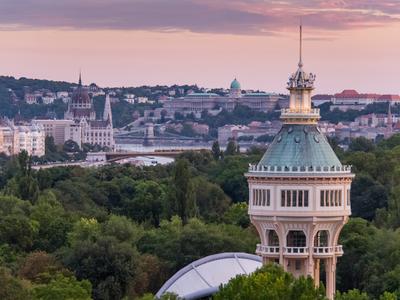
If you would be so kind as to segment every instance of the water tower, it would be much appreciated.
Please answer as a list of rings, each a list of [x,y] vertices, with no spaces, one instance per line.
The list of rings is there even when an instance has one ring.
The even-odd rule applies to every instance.
[[[338,244],[339,233],[351,214],[350,199],[350,190],[353,177],[350,167],[341,164],[324,135],[316,125],[320,117],[319,110],[311,106],[311,95],[314,85],[315,75],[303,71],[302,52],[302,30],[300,25],[300,58],[297,71],[289,79],[287,88],[290,92],[290,103],[288,108],[281,111],[282,128],[275,138],[258,164],[250,166],[246,175],[249,187],[249,213],[252,224],[257,228],[261,242],[257,247],[256,253],[263,257],[263,263],[276,262],[282,265],[285,270],[297,276],[303,275],[313,277],[317,286],[320,281],[320,266],[324,265],[327,298],[333,299],[336,288],[336,265],[338,257],[343,255],[342,246]]]

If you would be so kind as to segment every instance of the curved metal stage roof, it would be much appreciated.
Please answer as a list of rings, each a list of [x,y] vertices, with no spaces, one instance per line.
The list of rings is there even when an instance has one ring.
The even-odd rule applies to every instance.
[[[244,253],[220,253],[202,258],[186,266],[173,275],[161,288],[156,295],[157,299],[167,292],[171,292],[176,294],[185,299],[195,299],[211,295],[218,291],[220,285],[226,283],[232,278],[240,274],[248,274],[253,272],[262,266],[262,260],[260,256]]]

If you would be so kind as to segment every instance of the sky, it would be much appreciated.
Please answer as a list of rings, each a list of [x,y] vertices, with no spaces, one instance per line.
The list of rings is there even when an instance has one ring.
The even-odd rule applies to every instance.
[[[302,21],[304,41],[303,52],[304,70],[317,74],[316,93],[332,93],[351,88],[361,92],[400,93],[400,0],[291,0],[283,1],[261,0],[47,0],[0,0],[0,74],[13,76],[56,80],[77,81],[80,69],[85,84],[94,82],[101,86],[122,86],[188,84],[196,84],[203,87],[227,87],[235,77],[240,81],[243,89],[257,89],[273,92],[284,92],[289,75],[296,70],[298,59],[298,24]]]

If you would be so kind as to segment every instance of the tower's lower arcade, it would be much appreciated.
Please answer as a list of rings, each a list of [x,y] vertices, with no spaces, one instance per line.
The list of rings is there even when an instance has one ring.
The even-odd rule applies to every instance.
[[[279,171],[262,168],[254,170],[246,174],[248,180],[250,193],[249,202],[249,213],[251,222],[256,228],[259,234],[261,243],[257,245],[256,253],[262,257],[265,263],[272,262],[279,263],[285,270],[297,277],[302,276],[311,276],[317,285],[324,282],[328,299],[333,299],[336,289],[335,283],[337,258],[343,255],[342,246],[338,244],[339,235],[351,212],[350,205],[350,186],[353,175],[344,167],[330,169],[299,171],[291,169]]]
[[[251,220],[257,229],[261,239],[261,243],[257,245],[256,253],[262,256],[264,263],[274,262],[281,264],[285,271],[292,273],[295,277],[304,276],[312,276],[317,286],[322,281],[325,285],[328,298],[333,299],[336,288],[335,283],[337,258],[343,255],[342,246],[338,244],[338,240],[339,234],[343,226],[347,221],[348,216],[323,218],[313,217],[279,217],[251,216]],[[321,273],[325,275],[324,278],[319,277]],[[324,270],[320,270],[322,265]]]

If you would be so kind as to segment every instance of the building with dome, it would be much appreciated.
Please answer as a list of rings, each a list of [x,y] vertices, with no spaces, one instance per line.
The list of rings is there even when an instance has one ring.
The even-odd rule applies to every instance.
[[[252,93],[242,93],[241,83],[235,78],[231,83],[228,94],[223,96],[213,93],[192,93],[180,98],[171,99],[164,102],[164,108],[172,118],[176,112],[186,115],[193,113],[197,117],[201,118],[201,112],[205,111],[210,112],[217,112],[223,109],[232,112],[237,105],[241,105],[246,106],[256,111],[268,112],[273,110],[277,107],[279,96],[275,94],[262,92]]]
[[[229,96],[232,98],[240,98],[242,95],[241,86],[238,80],[235,78],[232,82],[230,86],[230,91]]]
[[[287,87],[290,92],[290,107],[281,111],[282,127],[258,164],[250,166],[246,175],[249,187],[249,213],[251,221],[258,231],[261,241],[255,252],[262,257],[264,263],[276,262],[282,265],[285,270],[297,276],[312,276],[317,286],[321,280],[325,283],[328,298],[333,300],[336,287],[336,260],[343,255],[342,246],[338,244],[339,233],[351,214],[350,197],[350,190],[353,177],[350,166],[342,165],[325,137],[316,124],[320,117],[319,110],[311,107],[311,94],[314,87],[315,75],[304,72],[301,51],[301,26],[300,29],[300,58],[297,71],[289,79]],[[325,272],[321,272],[321,266],[325,267]],[[325,278],[321,278],[319,274],[325,274]]]
[[[112,113],[109,95],[106,95],[104,110],[101,118],[97,118],[92,99],[89,94],[88,89],[82,85],[81,75],[79,77],[78,87],[73,92],[71,99],[68,104],[68,108],[64,115],[64,120],[47,119],[35,120],[33,122],[43,125],[46,135],[53,137],[56,144],[62,144],[66,141],[73,140],[80,146],[85,143],[93,145],[98,145],[102,147],[106,147],[112,150],[115,146],[113,134]]]

